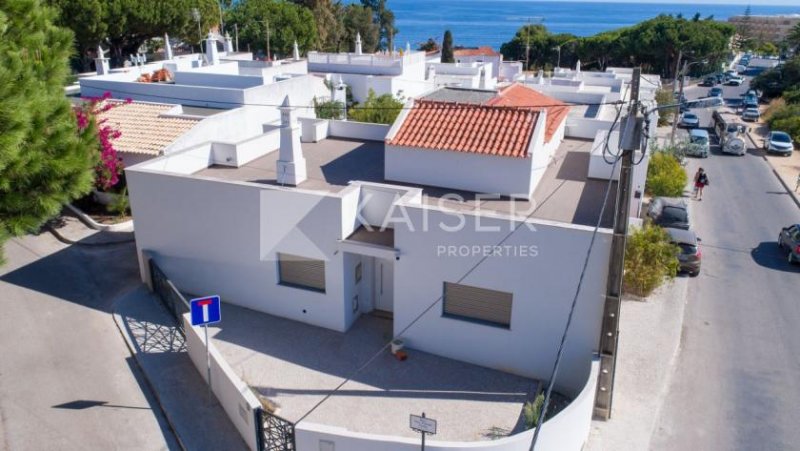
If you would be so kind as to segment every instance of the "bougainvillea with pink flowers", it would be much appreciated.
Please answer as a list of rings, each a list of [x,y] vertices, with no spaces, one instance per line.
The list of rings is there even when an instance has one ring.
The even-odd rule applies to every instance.
[[[93,121],[96,126],[99,144],[100,158],[96,168],[96,179],[95,183],[98,189],[105,191],[111,190],[118,185],[124,168],[121,160],[112,142],[121,136],[121,132],[106,124],[107,119],[98,119],[99,114],[131,102],[131,99],[127,99],[123,102],[110,102],[111,92],[106,92],[102,97],[90,97],[84,98],[84,103],[75,110],[79,131],[84,133]]]

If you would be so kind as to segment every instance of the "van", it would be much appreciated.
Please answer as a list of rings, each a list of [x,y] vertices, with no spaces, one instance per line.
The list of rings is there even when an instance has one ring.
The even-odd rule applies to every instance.
[[[710,151],[710,138],[707,130],[703,129],[691,129],[689,132],[689,143],[686,150],[686,155],[695,156],[703,158],[708,158]]]

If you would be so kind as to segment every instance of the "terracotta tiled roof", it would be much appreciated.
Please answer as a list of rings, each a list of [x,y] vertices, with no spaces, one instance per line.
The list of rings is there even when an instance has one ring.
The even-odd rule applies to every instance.
[[[470,105],[422,100],[418,100],[408,113],[400,128],[388,144],[401,146],[523,158],[528,157],[528,147],[538,114],[535,110],[479,105]]]
[[[113,141],[114,148],[119,152],[154,155],[159,155],[163,149],[171,144],[179,137],[199,122],[200,119],[181,117],[161,117],[177,105],[137,102],[126,103],[118,100],[104,100],[118,105],[106,111],[99,113],[97,117],[98,122],[102,121],[122,134]]]
[[[550,142],[555,133],[561,125],[566,119],[569,112],[569,106],[561,101],[545,95],[535,90],[518,83],[515,83],[500,90],[497,96],[489,101],[487,105],[497,106],[520,107],[545,107],[547,111],[546,122],[545,143]]]
[[[500,54],[494,50],[489,46],[483,46],[476,48],[454,49],[454,56],[497,56]]]

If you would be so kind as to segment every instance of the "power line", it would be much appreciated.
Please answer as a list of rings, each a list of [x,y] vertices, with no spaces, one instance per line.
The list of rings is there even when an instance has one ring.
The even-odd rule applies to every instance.
[[[563,102],[563,105],[553,105],[537,104],[506,106],[490,106],[493,108],[504,109],[549,108],[563,106],[585,106],[590,107],[595,106],[618,105],[624,105],[628,103],[627,101],[620,100],[614,101],[592,103],[572,102]],[[193,100],[180,97],[169,96],[153,94],[145,94],[119,89],[113,88],[105,90],[116,94],[124,94],[169,100],[186,101]],[[208,103],[232,105],[236,107],[247,106],[276,107],[283,106],[279,103],[250,103],[215,100]],[[441,101],[442,107],[427,107],[430,109],[443,109],[474,108],[488,105],[469,103],[450,102]],[[404,106],[398,108],[386,107],[372,107],[356,106],[357,109],[382,110],[409,110],[415,108]],[[313,106],[291,105],[295,108],[303,108],[310,109],[315,107]]]
[[[438,297],[402,329],[363,364],[356,369],[297,420],[294,425],[299,424],[358,374],[368,366],[380,355],[388,349],[395,338],[400,337],[406,332],[443,299],[443,294]],[[569,320],[571,319],[584,278],[585,273],[598,230],[602,221],[613,177],[610,177],[606,190],[603,203],[598,220],[593,232],[583,269],[580,276],[577,289],[570,312]],[[495,245],[501,246],[528,221],[539,208],[535,208]],[[481,259],[466,271],[455,283],[461,283],[481,265],[490,255],[483,255]],[[569,321],[562,340],[562,347],[569,327]],[[612,175],[619,158],[617,156],[612,167]],[[617,124],[620,115],[618,115],[612,128]],[[610,137],[610,133],[606,138],[606,148]]]

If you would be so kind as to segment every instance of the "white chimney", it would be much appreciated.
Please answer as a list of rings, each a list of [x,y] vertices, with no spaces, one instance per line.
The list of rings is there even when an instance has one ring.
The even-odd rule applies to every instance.
[[[170,43],[168,34],[166,33],[164,34],[165,52],[165,59],[168,60],[172,60],[174,57],[172,48]]]
[[[206,55],[206,60],[209,65],[214,65],[219,64],[219,53],[217,47],[217,40],[215,36],[210,32],[209,33],[206,39],[206,47],[205,51]]]
[[[355,54],[357,55],[361,55],[363,54],[362,49],[362,43],[361,39],[360,32],[357,32],[357,34],[355,44]]]
[[[277,179],[278,183],[296,186],[307,179],[306,162],[303,156],[300,139],[301,132],[299,123],[298,123],[295,109],[290,104],[288,94],[279,108],[281,112],[280,145],[279,152],[279,159],[277,162]]]
[[[577,59],[575,72],[578,74],[580,74],[581,70],[581,61]]]
[[[300,59],[300,53],[297,41],[295,40],[293,44],[293,60],[295,61],[299,61]]]
[[[231,54],[235,53],[232,39],[230,35],[226,32],[226,34],[224,38],[224,50],[226,54]]]
[[[99,44],[97,50],[97,56],[95,60],[97,75],[104,75],[110,73],[109,59],[104,57],[105,52]]]
[[[410,54],[411,52],[411,47],[410,42],[407,41],[406,46],[405,52],[406,54]]]

